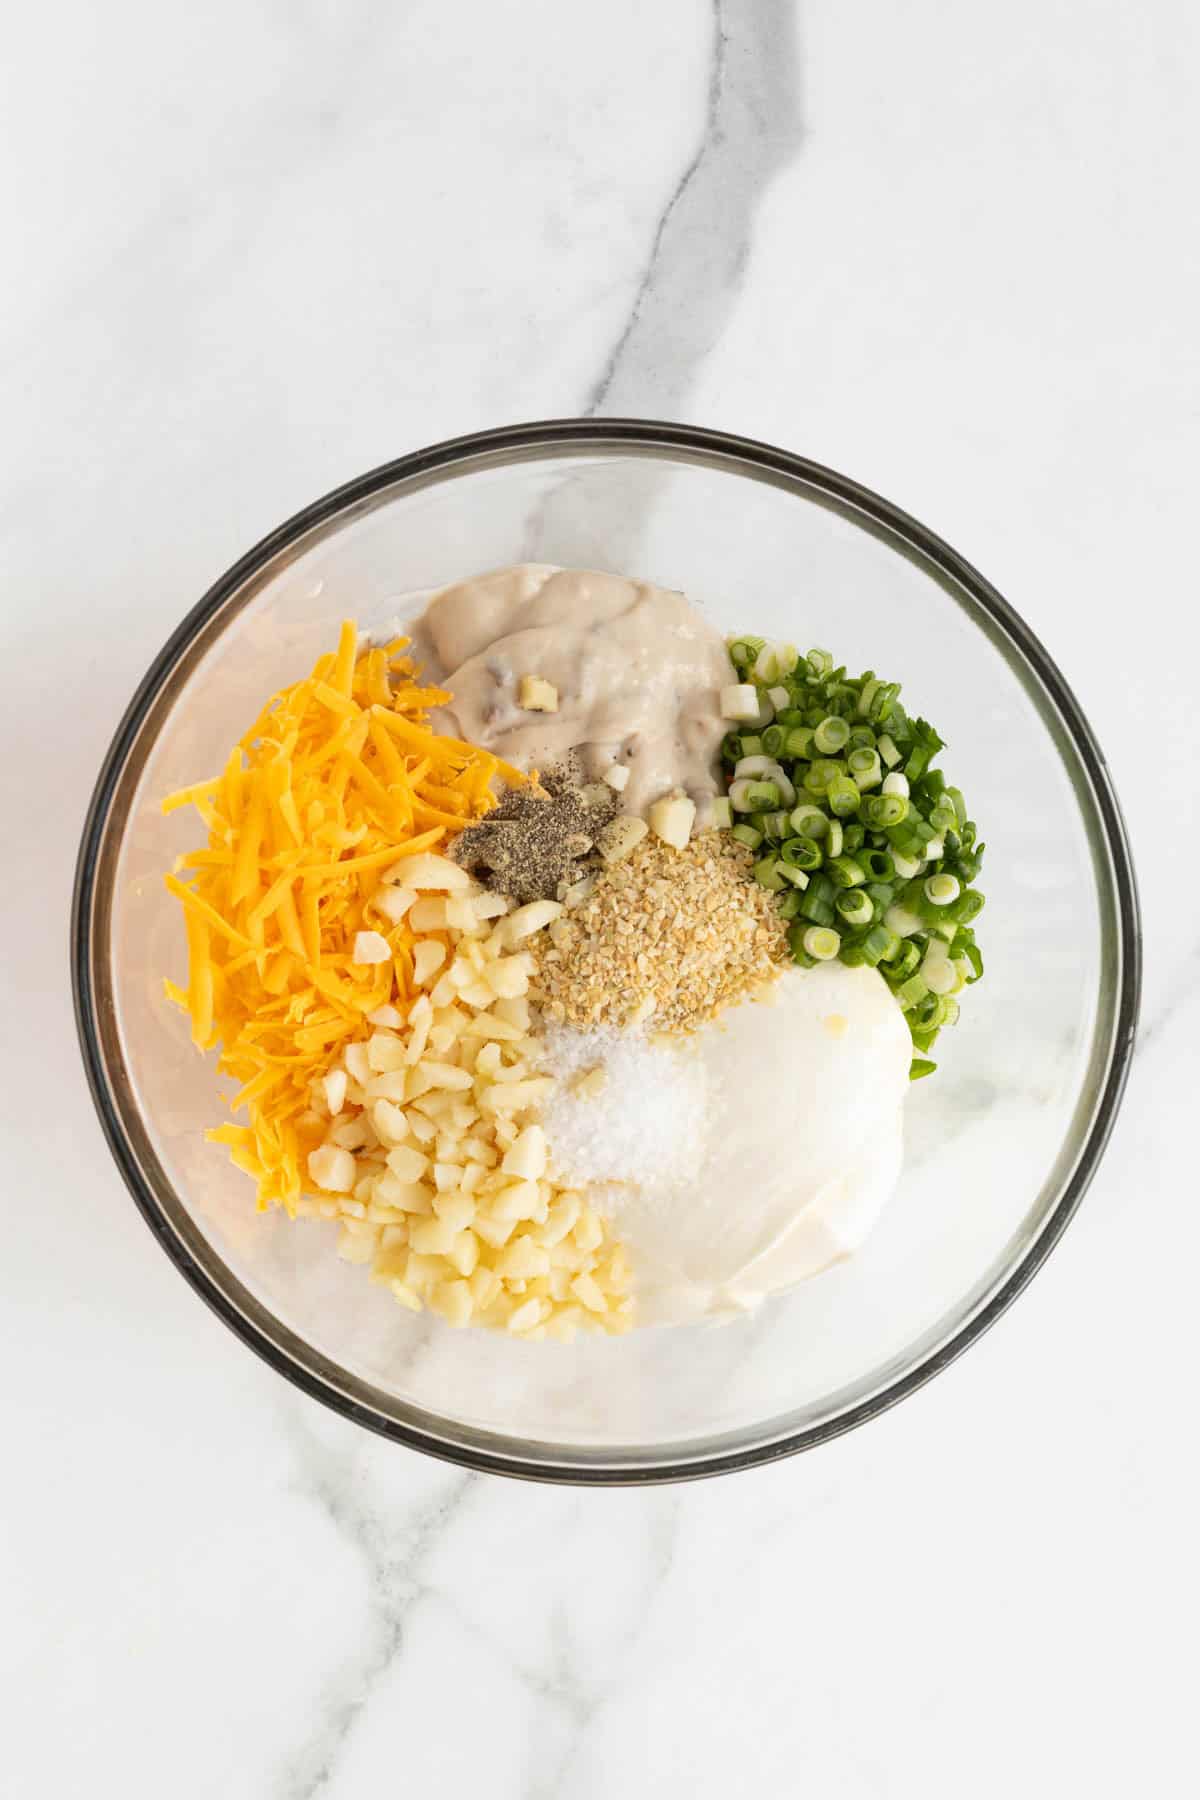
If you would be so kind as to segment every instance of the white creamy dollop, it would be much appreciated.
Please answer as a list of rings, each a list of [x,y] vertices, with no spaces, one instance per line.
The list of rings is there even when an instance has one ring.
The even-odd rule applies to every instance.
[[[416,654],[452,690],[452,701],[434,715],[434,727],[460,735],[523,768],[547,768],[570,752],[578,753],[588,777],[595,779],[614,767],[623,772],[622,807],[643,816],[655,801],[678,790],[695,802],[697,829],[709,823],[712,800],[721,788],[716,756],[727,724],[720,712],[720,690],[731,677],[723,636],[680,593],[610,573],[523,563],[474,577],[436,593],[412,629]],[[523,682],[529,679],[553,694],[551,710],[532,709],[523,702]]]
[[[697,1037],[694,1053],[704,1064],[709,1103],[703,1163],[695,1179],[673,1185],[613,1186],[600,1195],[630,1253],[640,1324],[662,1324],[732,1317],[823,1270],[861,1246],[896,1185],[902,1163],[902,1112],[912,1051],[909,1030],[899,1007],[877,971],[833,962],[781,975],[771,1003],[742,1003]]]

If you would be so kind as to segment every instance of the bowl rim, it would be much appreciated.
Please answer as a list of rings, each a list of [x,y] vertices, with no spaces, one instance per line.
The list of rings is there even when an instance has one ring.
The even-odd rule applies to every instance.
[[[172,633],[133,693],[105,755],[85,819],[75,871],[70,928],[70,957],[76,1027],[89,1088],[109,1149],[137,1206],[160,1244],[194,1290],[239,1338],[301,1391],[377,1434],[470,1470],[570,1485],[646,1486],[705,1477],[772,1463],[842,1435],[897,1404],[950,1365],[1005,1312],[1049,1256],[1084,1197],[1111,1133],[1129,1073],[1139,1010],[1142,967],[1140,907],[1127,832],[1104,756],[1073,692],[1040,641],[1016,611],[973,566],[919,521],[861,484],[817,462],[757,440],[688,424],[637,418],[564,418],[514,424],[457,436],[385,463],[331,490],[269,533],[220,576]],[[802,483],[852,510],[858,523],[902,541],[965,591],[1016,649],[1045,689],[1088,780],[1111,869],[1113,914],[1121,962],[1109,1058],[1091,1122],[1072,1170],[1038,1231],[991,1297],[916,1365],[843,1413],[765,1443],[683,1459],[670,1453],[645,1466],[532,1459],[514,1451],[447,1441],[415,1425],[378,1413],[297,1361],[241,1311],[193,1257],[169,1223],[145,1179],[113,1098],[97,1018],[96,880],[116,792],[140,732],[173,671],[219,609],[278,555],[312,532],[399,482],[421,476],[442,478],[481,456],[514,457],[587,449],[692,453],[752,475]]]

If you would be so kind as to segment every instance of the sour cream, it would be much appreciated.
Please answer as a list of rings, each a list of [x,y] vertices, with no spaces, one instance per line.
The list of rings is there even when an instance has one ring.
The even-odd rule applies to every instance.
[[[660,1324],[733,1317],[824,1270],[862,1245],[896,1185],[902,1162],[902,1112],[912,1051],[909,1030],[894,998],[876,971],[832,962],[783,974],[774,987],[775,1003],[742,1003],[697,1037],[695,1053],[704,1062],[709,1100],[705,1153],[699,1176],[674,1186],[628,1186],[607,1190],[606,1203],[633,1268],[639,1323]]]

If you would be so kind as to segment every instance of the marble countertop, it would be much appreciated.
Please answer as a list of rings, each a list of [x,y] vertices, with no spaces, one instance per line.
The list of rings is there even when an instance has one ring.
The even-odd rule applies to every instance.
[[[4,784],[4,1156],[11,1222],[0,1281],[6,1462],[0,1539],[4,1789],[15,1796],[332,1800],[399,1791],[531,1800],[802,1791],[830,1797],[1178,1793],[1192,1757],[1182,1645],[1194,1600],[1196,1159],[1190,1131],[1200,1010],[1198,785],[1182,774],[1195,720],[1194,492],[1200,434],[1193,174],[1200,152],[1196,8],[1015,0],[1007,7],[666,0],[583,6],[222,0],[194,9],[69,1],[26,11],[11,35],[1,127],[13,194],[3,328]],[[991,576],[1059,659],[1106,747],[1143,873],[1147,959],[1144,1028],[1124,1110],[1104,1165],[1064,1242],[1018,1305],[950,1371],[883,1419],[806,1457],[736,1478],[655,1492],[544,1490],[454,1471],[369,1437],[295,1392],[246,1352],[190,1292],[147,1233],[107,1156],[80,1074],[63,971],[72,858],[96,765],[139,674],[208,582],[272,525],[340,480],[413,447],[491,423],[581,412],[679,417],[769,439],[845,470],[925,520]]]

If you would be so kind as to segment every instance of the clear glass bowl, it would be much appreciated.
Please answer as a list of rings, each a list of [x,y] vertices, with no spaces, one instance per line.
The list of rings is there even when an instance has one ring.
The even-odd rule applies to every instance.
[[[240,1337],[305,1391],[386,1436],[464,1464],[523,1476],[591,1483],[669,1480],[736,1469],[814,1445],[885,1408],[941,1369],[997,1317],[1048,1253],[1085,1191],[1113,1122],[1130,1056],[1139,989],[1139,916],[1127,842],[1102,756],[1070,690],[1029,629],[976,572],[923,527],[840,475],[770,447],[698,429],[645,422],[580,420],[514,427],[439,445],[361,477],[301,513],[246,555],[193,609],[147,674],[116,736],[97,786],[80,853],[72,940],[77,1014],[88,1075],[111,1148],[145,1217],[180,1270]],[[255,1214],[250,1185],[202,1135],[219,1114],[214,1060],[198,1058],[161,982],[184,967],[183,931],[161,874],[197,834],[194,818],[159,811],[164,793],[215,770],[266,694],[305,673],[346,614],[375,629],[397,616],[398,598],[522,558],[626,571],[684,591],[721,626],[830,647],[838,660],[901,680],[909,706],[933,714],[950,747],[944,758],[989,843],[980,934],[989,970],[938,1047],[941,1069],[908,1097],[906,1173],[877,1229],[860,1254],[735,1325],[638,1331],[623,1339],[532,1345],[410,1314],[333,1254],[333,1226]]]

